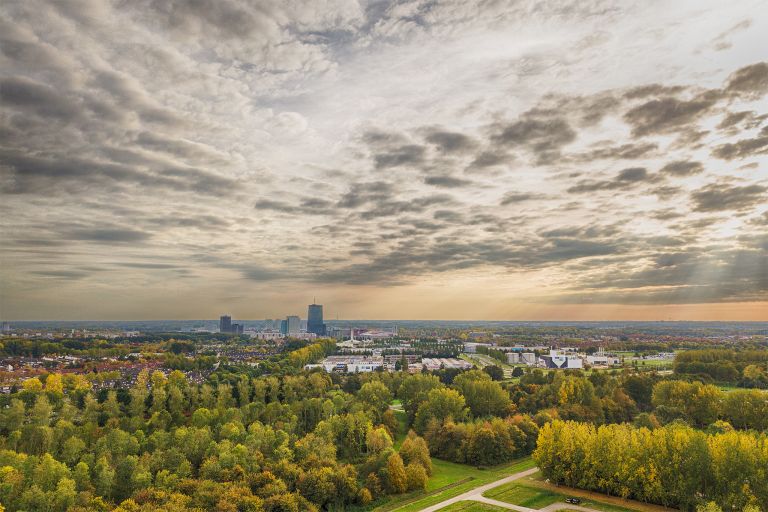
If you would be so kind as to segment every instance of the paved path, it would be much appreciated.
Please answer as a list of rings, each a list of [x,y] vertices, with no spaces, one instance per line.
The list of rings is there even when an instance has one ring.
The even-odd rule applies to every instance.
[[[484,498],[483,493],[489,490],[532,474],[539,470],[536,468],[531,468],[514,474],[476,488],[454,497],[445,500],[435,505],[423,509],[419,512],[435,512],[452,504],[462,501],[476,501],[519,512],[553,512],[563,509],[567,509],[578,510],[582,512],[600,512],[586,507],[564,503],[555,503],[541,509],[533,509],[504,502],[485,497]]]

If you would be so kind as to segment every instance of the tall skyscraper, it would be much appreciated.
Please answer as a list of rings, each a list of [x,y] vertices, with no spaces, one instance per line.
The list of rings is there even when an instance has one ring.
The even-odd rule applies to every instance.
[[[220,316],[219,329],[221,333],[228,333],[232,331],[232,327],[231,316],[227,315]]]
[[[301,322],[299,316],[286,316],[286,328],[287,326],[286,334],[290,335],[291,334],[298,334],[300,331],[300,326]]]
[[[314,333],[318,336],[324,336],[326,333],[326,327],[323,321],[323,306],[318,304],[313,303],[308,306],[307,332]]]

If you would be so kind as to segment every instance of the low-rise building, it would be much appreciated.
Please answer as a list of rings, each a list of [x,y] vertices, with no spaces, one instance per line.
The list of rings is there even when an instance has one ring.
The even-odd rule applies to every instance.
[[[317,364],[311,364],[304,366],[307,369],[322,367],[326,372],[351,373],[371,372],[384,368],[384,358],[380,356],[341,355],[339,356],[329,356]]]
[[[473,365],[466,361],[454,358],[423,358],[421,362],[422,366],[428,370],[451,369],[471,369]]]
[[[561,351],[552,349],[548,355],[541,357],[542,362],[543,361],[547,368],[556,369],[579,369],[583,368],[583,361],[580,356],[568,354]]]

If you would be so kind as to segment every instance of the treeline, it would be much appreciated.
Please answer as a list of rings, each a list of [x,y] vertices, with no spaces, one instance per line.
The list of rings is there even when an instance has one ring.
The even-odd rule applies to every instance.
[[[768,388],[768,350],[747,350],[710,349],[706,350],[692,350],[680,352],[675,355],[674,370],[676,374],[687,375],[707,376],[716,381],[734,383],[742,387]]]
[[[667,423],[681,419],[695,427],[706,427],[718,421],[723,421],[738,429],[768,430],[768,392],[754,389],[748,390],[721,391],[718,387],[697,382],[690,383],[682,381],[663,381],[656,384],[653,389],[652,401],[655,406],[653,415],[663,423]]]
[[[289,364],[295,367],[300,368],[307,364],[313,363],[318,361],[327,355],[333,352],[336,348],[335,340],[329,339],[322,339],[312,344],[292,351],[288,355],[288,360]]]
[[[633,422],[637,426],[653,428],[676,421],[682,421],[692,426],[720,430],[733,428],[742,430],[751,429],[763,431],[768,429],[768,392],[756,389],[743,389],[723,391],[715,385],[663,378],[657,374],[649,373],[633,374],[619,371],[612,375],[604,372],[593,373],[586,377],[580,372],[560,372],[545,374],[537,369],[522,376],[519,384],[510,385],[511,396],[519,411],[534,415],[535,422],[540,425],[552,419],[570,420],[602,424]]]
[[[0,356],[25,357],[39,358],[48,355],[68,355],[98,357],[115,357],[124,356],[133,351],[128,344],[99,339],[86,340],[78,339],[67,339],[56,341],[33,339],[3,338],[0,342]]]
[[[557,418],[598,423],[616,423],[633,421],[639,412],[653,410],[651,402],[653,386],[659,379],[657,375],[617,373],[613,375],[603,372],[593,372],[587,377],[580,371],[554,372],[545,373],[537,369],[524,374],[518,383],[510,387],[511,396],[518,405],[520,411],[543,416],[539,423],[551,418]]]
[[[228,375],[229,379],[199,386],[189,382],[177,370],[166,377],[160,372],[141,374],[133,388],[94,395],[88,386],[70,382],[53,373],[44,380],[30,379],[22,391],[5,398],[0,423],[0,502],[9,510],[44,510],[54,512],[157,511],[217,510],[259,512],[337,510],[425,486],[431,469],[427,443],[413,432],[396,452],[392,441],[400,426],[389,407],[393,395],[388,386],[371,374],[354,397],[322,372],[256,377]],[[307,350],[312,357],[316,349]]]
[[[487,355],[503,363],[507,363],[507,359],[506,352],[496,349],[481,345],[476,347],[476,352]]]
[[[471,370],[458,374],[448,386],[433,374],[416,374],[405,377],[397,389],[397,397],[401,399],[408,422],[419,433],[424,435],[432,455],[451,461],[482,466],[497,464],[528,454],[534,449],[538,428],[529,416],[517,414],[508,392],[485,372],[477,370]]]
[[[505,419],[499,418],[470,422],[456,423],[451,420],[441,422],[433,419],[427,426],[424,437],[428,444],[431,454],[441,459],[478,466],[488,466],[500,464],[529,454],[535,449],[539,428],[528,416],[516,415]]]
[[[596,426],[591,424],[558,420],[543,426],[540,431],[534,457],[544,476],[555,483],[661,505],[690,510],[707,502],[714,502],[725,510],[741,510],[749,506],[763,507],[768,501],[768,439],[765,434],[732,431],[713,435],[682,425],[675,424],[655,429],[637,428],[625,424]]]

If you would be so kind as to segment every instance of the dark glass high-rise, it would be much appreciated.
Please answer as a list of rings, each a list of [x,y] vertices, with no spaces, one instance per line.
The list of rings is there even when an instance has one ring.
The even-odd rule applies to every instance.
[[[315,303],[308,305],[307,328],[307,332],[314,333],[318,336],[324,336],[326,332],[326,327],[323,321],[323,306]]]
[[[224,315],[220,317],[219,327],[219,331],[223,333],[228,333],[232,331],[232,327],[231,316],[227,315]]]

